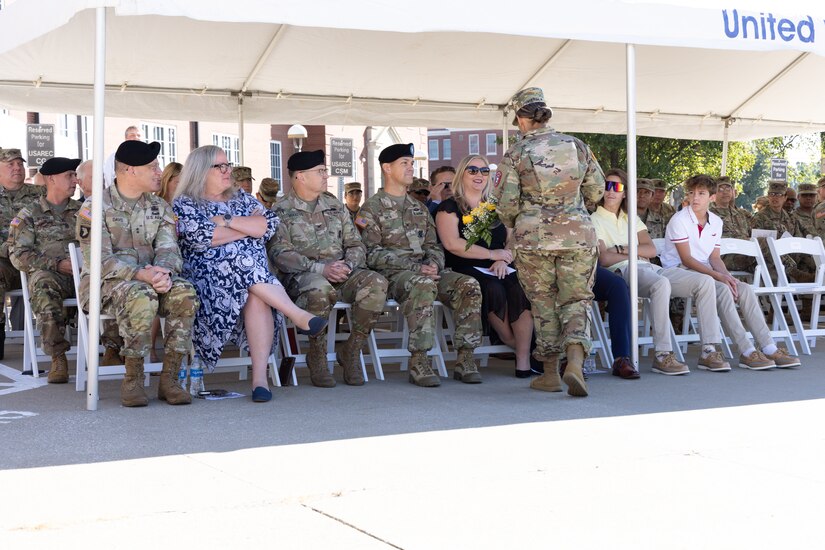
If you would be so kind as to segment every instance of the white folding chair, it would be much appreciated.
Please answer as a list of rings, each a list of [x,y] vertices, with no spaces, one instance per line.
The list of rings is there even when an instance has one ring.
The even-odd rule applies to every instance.
[[[787,286],[775,286],[771,280],[768,267],[756,238],[745,240],[729,238],[722,238],[720,255],[735,254],[754,258],[756,262],[754,273],[740,272],[733,272],[734,276],[747,277],[754,293],[758,297],[764,297],[769,300],[773,313],[770,333],[772,337],[784,340],[790,354],[798,355],[794,340],[794,334],[790,329],[780,307],[784,299],[790,308],[795,309],[792,296],[793,290]],[[797,336],[804,351],[808,346],[799,332]],[[804,352],[809,354],[810,350]]]
[[[806,327],[793,300],[788,299],[788,309],[797,333],[803,353],[810,354],[810,347],[815,347],[816,337],[825,335],[825,329],[818,328],[821,298],[825,290],[825,250],[820,236],[812,239],[790,237],[777,239],[767,238],[768,246],[777,271],[778,286],[791,289],[793,296],[801,296],[808,295],[812,297],[812,308],[808,327]],[[806,254],[811,256],[816,266],[815,279],[813,283],[790,283],[784,269],[779,268],[782,264],[782,256],[789,254]]]
[[[31,370],[33,378],[39,377],[39,371],[38,366],[39,362],[48,361],[52,358],[42,351],[42,347],[38,347],[37,342],[37,338],[41,334],[35,329],[34,316],[31,305],[27,274],[24,272],[20,272],[21,280],[21,290],[23,299],[24,311],[24,366]],[[83,354],[78,352],[79,346],[73,346],[67,353],[67,357],[77,356],[77,361],[78,365],[85,366],[85,360],[81,358]],[[63,300],[63,308],[73,307],[76,308],[78,303],[75,297]],[[69,338],[71,331],[67,325],[67,338]]]

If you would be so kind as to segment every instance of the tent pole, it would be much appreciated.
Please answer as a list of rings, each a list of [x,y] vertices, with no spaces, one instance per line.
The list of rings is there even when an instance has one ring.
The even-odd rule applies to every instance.
[[[503,112],[503,117],[502,140],[502,158],[503,160],[504,153],[508,151],[509,147],[508,140],[509,139],[508,132],[508,112],[506,108]]]
[[[729,147],[729,127],[731,122],[731,118],[725,118],[724,121],[723,144],[722,149],[721,176],[725,176],[727,173],[728,149]]]
[[[101,283],[102,199],[92,200],[92,216],[90,263],[89,270],[90,276],[87,359],[87,410],[97,410],[99,394],[98,379],[98,355],[101,298]],[[93,170],[92,197],[101,197],[103,189],[104,139],[105,63],[106,39],[106,7],[97,7],[96,14],[94,88],[94,103]]]
[[[239,150],[238,157],[239,165],[244,165],[244,124],[243,101],[243,95],[241,92],[238,96],[238,124],[239,146]]]
[[[638,283],[637,260],[637,210],[636,199],[637,177],[636,154],[636,83],[635,79],[636,69],[635,48],[634,44],[626,44],[627,96],[627,171],[629,183],[627,193],[628,225],[628,251],[629,259],[628,268],[631,311],[630,325],[631,329],[631,361],[638,371],[639,363],[638,336]]]

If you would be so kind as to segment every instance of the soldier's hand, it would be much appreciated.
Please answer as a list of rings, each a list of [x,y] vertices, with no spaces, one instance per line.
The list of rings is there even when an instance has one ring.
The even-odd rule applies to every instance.
[[[420,268],[420,273],[434,280],[439,280],[440,276],[438,273],[438,267],[432,264],[428,263],[426,264],[422,264]]]
[[[67,275],[72,275],[72,270],[71,263],[70,259],[66,258],[67,259],[60,260],[57,266],[58,272]]]
[[[336,283],[345,281],[348,277],[351,269],[342,261],[338,260],[325,265],[323,273],[324,277],[331,282]]]
[[[160,294],[166,293],[171,289],[172,283],[170,274],[156,271],[152,280],[152,286],[155,291]]]

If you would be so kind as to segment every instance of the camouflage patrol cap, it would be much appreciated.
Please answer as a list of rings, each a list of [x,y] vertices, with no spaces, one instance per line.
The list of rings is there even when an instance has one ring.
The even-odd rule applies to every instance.
[[[352,191],[362,191],[362,187],[360,182],[352,182],[345,184],[344,189],[345,190],[345,194],[347,194]]]
[[[538,87],[530,87],[517,92],[510,100],[509,105],[514,113],[516,113],[525,106],[530,104],[539,103],[544,107],[546,106],[543,90]],[[517,119],[515,115],[512,124],[517,127]],[[552,117],[552,109],[547,108],[549,109]]]
[[[421,178],[414,178],[412,184],[408,188],[408,192],[421,191],[427,191],[428,194],[430,186],[428,180]]]
[[[256,179],[252,177],[251,168],[243,166],[239,166],[232,169],[232,177],[234,181],[252,180]]]
[[[651,179],[650,181],[652,182],[654,190],[658,190],[659,189],[667,191],[667,187],[663,179]]]
[[[808,183],[802,183],[798,185],[798,195],[809,194],[816,194],[817,190],[816,184]]]
[[[654,191],[654,186],[652,180],[645,178],[637,178],[637,190],[646,189],[644,190]]]
[[[25,160],[22,156],[20,149],[13,149],[0,149],[0,162],[10,162],[17,159]]]
[[[780,193],[784,195],[787,191],[787,187],[786,183],[778,181],[770,181],[768,188],[768,193]]]
[[[270,202],[275,202],[277,199],[277,195],[280,189],[280,184],[275,178],[263,178],[258,189],[258,192],[265,201]]]

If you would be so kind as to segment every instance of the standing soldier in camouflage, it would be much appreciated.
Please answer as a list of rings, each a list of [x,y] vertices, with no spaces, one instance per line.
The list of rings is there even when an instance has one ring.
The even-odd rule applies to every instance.
[[[235,185],[249,194],[252,194],[252,182],[253,180],[251,168],[243,166],[238,166],[233,169],[231,175]]]
[[[409,349],[411,356],[409,381],[420,386],[431,387],[440,385],[440,379],[432,370],[427,354],[434,344],[435,327],[432,302],[437,299],[453,310],[456,324],[454,339],[458,354],[453,378],[466,383],[481,383],[481,377],[473,357],[473,350],[481,344],[481,292],[478,282],[474,278],[444,269],[444,252],[437,242],[435,224],[427,208],[421,202],[407,195],[407,188],[413,183],[414,161],[414,144],[396,144],[382,150],[379,159],[385,186],[366,201],[358,214],[358,225],[363,227],[362,238],[367,250],[367,265],[389,279],[389,295],[400,303],[409,327]]]
[[[648,229],[648,233],[652,239],[664,238],[665,232],[670,216],[665,217],[661,212],[656,212],[651,209],[654,193],[654,187],[653,180],[645,178],[639,178],[637,181],[637,213]]]
[[[326,192],[328,176],[324,163],[324,151],[294,153],[287,162],[293,189],[273,209],[281,221],[276,233],[266,246],[271,263],[280,271],[286,291],[298,306],[320,317],[327,318],[333,306],[339,299],[352,304],[350,336],[338,357],[346,384],[359,386],[365,384],[360,363],[360,353],[368,336],[385,305],[388,281],[376,272],[365,269],[366,251],[358,232],[344,206],[338,199]],[[307,361],[312,383],[318,387],[333,387],[337,384],[327,367],[326,331],[309,338]]]
[[[346,183],[344,188],[345,192],[344,198],[347,211],[354,225],[357,214],[360,208],[360,205],[363,194],[361,183],[357,182]]]
[[[597,239],[594,226],[585,207],[585,201],[598,202],[604,193],[605,179],[602,170],[586,144],[573,137],[558,133],[545,126],[553,112],[546,106],[541,88],[528,88],[516,93],[510,102],[516,117],[512,123],[520,128],[521,138],[507,152],[499,165],[494,182],[493,194],[498,200],[499,217],[505,226],[514,229],[515,260],[521,285],[531,303],[537,339],[535,358],[544,362],[544,374],[531,382],[531,388],[547,391],[562,391],[558,367],[560,354],[566,353],[568,361],[563,379],[571,396],[584,396],[588,393],[582,370],[584,359],[591,347],[588,313],[597,263]]]
[[[71,264],[68,253],[68,243],[76,243],[75,230],[77,214],[81,204],[69,198],[74,194],[78,181],[75,170],[82,160],[56,157],[45,162],[39,171],[45,178],[46,195],[39,198],[34,204],[22,208],[10,224],[9,257],[14,266],[27,274],[32,309],[38,321],[44,352],[51,356],[51,366],[48,376],[48,383],[60,384],[68,382],[68,367],[66,353],[72,345],[65,339],[66,317],[62,300],[75,296]]]
[[[145,406],[149,402],[143,388],[144,359],[149,350],[151,324],[157,314],[166,318],[165,354],[157,397],[171,404],[191,404],[191,395],[178,385],[178,371],[183,358],[191,348],[192,323],[198,307],[196,292],[192,284],[178,276],[182,267],[182,260],[177,242],[174,212],[167,202],[153,194],[160,190],[161,174],[157,159],[160,146],[159,142],[124,141],[115,154],[116,183],[85,202],[78,215],[77,232],[84,258],[80,303],[87,310],[89,305],[89,267],[91,263],[91,200],[102,200],[101,311],[115,316],[124,344],[126,374],[121,387],[121,403],[128,407]]]
[[[780,238],[786,232],[795,237],[805,236],[793,217],[784,208],[786,197],[787,185],[780,181],[770,181],[768,191],[768,206],[752,217],[751,224],[752,229],[774,230],[777,232],[776,239]],[[786,274],[798,282],[813,282],[814,278],[813,273],[800,269],[795,258],[790,255],[785,255],[782,259]],[[774,269],[772,258],[768,249],[766,239],[759,239],[763,254],[770,268]]]
[[[710,204],[709,211],[719,216],[723,223],[722,237],[745,240],[750,240],[751,236],[750,218],[742,210],[734,205],[734,186],[729,177],[723,176],[717,179],[717,190],[715,196],[715,201]],[[731,272],[735,271],[753,273],[757,264],[753,257],[736,254],[726,254],[722,259],[727,269]]]
[[[256,198],[268,209],[272,209],[272,207],[278,200],[278,194],[280,190],[280,183],[275,178],[263,178],[256,193]]]
[[[0,149],[0,298],[4,299],[6,291],[20,288],[20,277],[19,272],[8,259],[8,245],[7,241],[11,221],[23,207],[34,205],[45,192],[45,187],[24,184],[25,172],[24,161],[19,149]],[[0,307],[0,359],[4,358],[5,328],[6,319],[4,307]]]
[[[666,220],[664,225],[667,225],[667,223],[676,211],[672,205],[664,200],[667,193],[667,187],[663,179],[651,179],[654,189],[653,196],[649,206],[650,210],[660,215]]]

